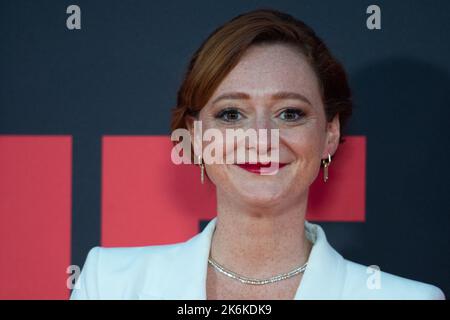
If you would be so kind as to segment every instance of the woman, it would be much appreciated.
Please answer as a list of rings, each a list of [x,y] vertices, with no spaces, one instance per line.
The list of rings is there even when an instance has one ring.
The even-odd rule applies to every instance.
[[[202,232],[186,242],[169,245],[132,248],[93,248],[89,254],[78,283],[72,294],[71,299],[444,299],[442,291],[434,286],[399,277],[346,260],[329,245],[321,227],[305,221],[309,187],[316,178],[322,165],[326,179],[333,155],[342,139],[342,130],[351,113],[352,105],[346,74],[339,62],[334,59],[324,44],[308,26],[289,15],[273,10],[258,10],[238,16],[216,30],[202,45],[194,55],[179,91],[177,105],[173,110],[172,129],[187,128],[193,137],[194,120],[201,121],[203,130],[216,129],[223,133],[228,129],[276,129],[279,136],[276,144],[271,139],[263,145],[267,150],[278,155],[278,170],[273,174],[262,175],[261,171],[268,164],[236,163],[216,164],[204,161],[204,154],[194,153],[200,160],[201,180],[206,175],[215,184],[217,192],[217,215]],[[234,143],[223,148],[224,157],[237,150]],[[256,153],[262,146],[245,148],[247,155]]]

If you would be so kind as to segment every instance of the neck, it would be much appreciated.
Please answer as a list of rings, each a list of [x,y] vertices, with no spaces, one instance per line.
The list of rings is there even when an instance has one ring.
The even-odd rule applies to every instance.
[[[305,216],[307,205],[307,194],[287,205],[276,204],[264,207],[259,207],[242,203],[228,197],[223,193],[217,193],[218,214],[216,227],[211,244],[211,256],[221,265],[244,276],[259,278],[263,278],[290,271],[306,262],[312,245],[306,238],[304,227]]]

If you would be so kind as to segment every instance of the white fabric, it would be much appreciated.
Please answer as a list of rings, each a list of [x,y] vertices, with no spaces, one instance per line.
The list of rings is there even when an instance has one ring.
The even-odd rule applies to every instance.
[[[217,217],[210,221],[203,231],[185,242],[168,245],[120,248],[110,248],[94,247],[89,253],[77,283],[78,288],[72,291],[71,299],[176,299],[197,300],[206,299],[206,278],[211,239],[216,223]],[[376,289],[366,284],[371,275],[365,266],[346,260],[329,245],[323,230],[319,225],[305,222],[306,235],[313,243],[307,267],[295,295],[295,299],[445,299],[443,292],[435,286],[403,278],[384,272],[380,273],[380,288]]]

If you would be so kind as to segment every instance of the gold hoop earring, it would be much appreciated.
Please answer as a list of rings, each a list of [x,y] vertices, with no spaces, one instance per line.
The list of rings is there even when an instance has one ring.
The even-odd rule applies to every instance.
[[[200,156],[198,156],[198,161],[200,165],[200,172],[201,184],[204,184],[204,165],[202,159],[202,157]]]
[[[328,158],[324,159],[322,159],[322,163],[324,168],[323,178],[324,182],[327,182],[328,178],[329,178],[328,173],[328,168],[331,162],[331,156],[328,152]]]

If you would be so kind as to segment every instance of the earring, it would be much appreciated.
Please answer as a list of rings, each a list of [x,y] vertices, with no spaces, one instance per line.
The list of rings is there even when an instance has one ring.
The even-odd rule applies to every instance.
[[[327,182],[328,178],[328,168],[331,162],[331,156],[328,152],[328,158],[326,159],[322,159],[322,163],[324,168],[324,172],[323,177],[324,182]]]
[[[200,156],[198,156],[198,161],[200,164],[200,169],[201,179],[201,183],[204,184],[204,165],[202,159],[202,157]]]

